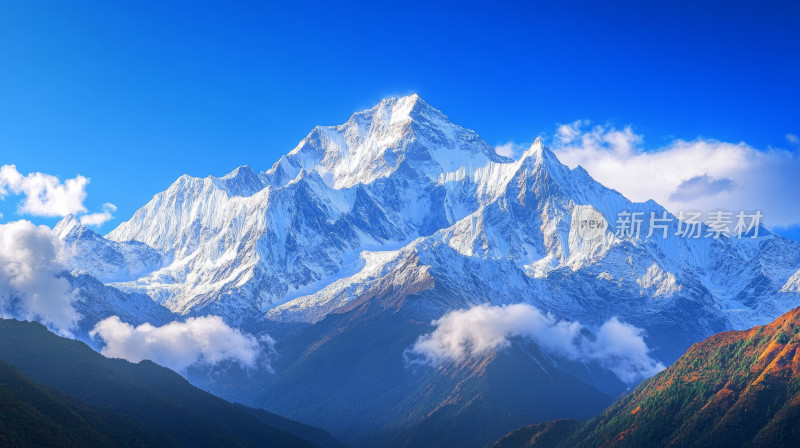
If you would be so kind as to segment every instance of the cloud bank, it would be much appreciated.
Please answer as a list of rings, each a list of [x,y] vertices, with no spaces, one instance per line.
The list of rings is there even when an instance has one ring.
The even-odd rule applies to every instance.
[[[210,316],[190,318],[183,322],[174,322],[158,327],[146,323],[136,327],[121,321],[118,316],[112,316],[97,323],[90,333],[91,338],[98,338],[105,344],[101,352],[106,357],[125,359],[132,362],[137,362],[147,359],[177,371],[183,371],[190,366],[199,364],[212,365],[228,361],[237,363],[246,368],[255,368],[261,363],[267,363],[274,341],[267,336],[257,338],[230,327],[219,316]]]
[[[81,317],[73,307],[75,295],[68,281],[62,278],[57,278],[56,274],[65,270],[58,257],[61,252],[61,241],[55,237],[47,226],[38,226],[23,220],[0,225],[0,312],[3,317],[39,321],[63,336],[72,336],[70,331]]]
[[[418,357],[415,361],[437,366],[448,361],[460,361],[470,357],[484,355],[508,347],[514,337],[534,341],[544,352],[565,357],[573,361],[596,362],[610,370],[623,381],[630,384],[651,376],[664,369],[664,365],[649,356],[649,349],[644,341],[642,330],[613,318],[602,325],[591,338],[587,336],[581,323],[558,320],[550,314],[545,314],[529,304],[515,304],[506,306],[479,305],[466,310],[454,310],[432,323],[437,327],[432,333],[421,336],[410,349],[409,353]]]
[[[617,190],[630,199],[639,202],[654,199],[674,213],[683,210],[697,210],[708,212],[721,209],[732,211],[763,211],[766,226],[790,226],[797,223],[800,215],[800,201],[786,201],[786,193],[800,190],[800,157],[793,152],[782,150],[758,150],[744,143],[731,143],[701,138],[691,141],[677,140],[655,151],[645,151],[642,146],[643,138],[629,127],[618,129],[611,126],[592,125],[584,120],[559,126],[553,140],[553,150],[561,161],[572,168],[581,165],[599,182]]]

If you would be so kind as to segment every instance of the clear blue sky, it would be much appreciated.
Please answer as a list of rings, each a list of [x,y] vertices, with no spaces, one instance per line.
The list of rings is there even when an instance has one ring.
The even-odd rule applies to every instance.
[[[800,134],[800,8],[789,2],[644,2],[456,2],[441,6],[426,2],[365,2],[360,4],[293,2],[292,7],[269,2],[143,1],[64,1],[6,0],[0,4],[0,164],[15,163],[21,172],[39,171],[69,178],[79,173],[91,178],[87,207],[96,212],[104,201],[118,205],[117,219],[103,227],[108,231],[183,173],[198,176],[223,174],[244,163],[262,171],[295,146],[314,125],[343,123],[353,111],[370,107],[382,97],[416,92],[461,125],[477,130],[490,144],[531,141],[537,134],[552,133],[555,125],[581,119],[632,125],[654,147],[676,138],[691,139],[701,136],[735,142],[742,141],[759,148],[786,147],[786,133]],[[3,221],[16,218],[14,197],[0,202]]]

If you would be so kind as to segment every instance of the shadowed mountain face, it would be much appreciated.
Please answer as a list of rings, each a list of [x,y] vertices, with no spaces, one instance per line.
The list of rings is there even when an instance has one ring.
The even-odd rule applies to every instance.
[[[4,416],[0,434],[20,440],[66,440],[65,444],[57,443],[53,446],[93,446],[108,444],[120,446],[178,446],[191,447],[214,446],[249,447],[339,447],[343,446],[323,431],[262,411],[227,402],[194,387],[176,373],[147,361],[135,365],[123,360],[105,358],[81,342],[58,337],[39,324],[1,319],[0,324],[0,351],[3,399],[11,406]],[[41,417],[43,421],[38,433],[29,421]],[[3,427],[12,413],[19,421]]]
[[[750,330],[721,333],[695,345],[670,368],[648,380],[597,417],[586,422],[562,420],[529,426],[512,432],[495,444],[495,448],[548,447],[623,447],[691,446],[716,447],[798,446],[800,442],[800,307],[785,314],[769,325],[757,327]]]
[[[613,401],[611,397],[553,367],[550,360],[533,347],[515,345],[501,353],[446,364],[434,369],[426,366],[409,367],[404,364],[404,352],[427,327],[427,323],[419,320],[405,310],[382,310],[370,303],[347,314],[332,316],[290,338],[277,348],[283,354],[274,365],[276,373],[257,377],[247,376],[210,379],[191,377],[202,387],[225,391],[226,397],[321,427],[331,428],[334,434],[349,445],[368,447],[378,446],[479,447],[488,444],[510,430],[531,419],[540,421],[566,415],[586,418],[594,415]],[[308,406],[297,406],[297,403],[314,403]]]
[[[174,447],[181,446],[164,434],[159,433],[136,421],[103,409],[93,407],[62,392],[39,385],[22,375],[19,371],[3,361],[0,361],[0,421],[0,446],[36,446],[69,447],[104,446],[133,447],[153,446]]]

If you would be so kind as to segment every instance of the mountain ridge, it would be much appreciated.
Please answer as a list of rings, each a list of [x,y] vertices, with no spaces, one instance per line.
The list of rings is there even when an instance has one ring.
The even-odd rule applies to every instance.
[[[341,448],[341,444],[322,431],[269,413],[225,401],[191,385],[177,373],[148,361],[133,364],[125,360],[106,358],[81,342],[56,336],[39,323],[0,319],[0,358],[34,382],[66,394],[96,409],[100,409],[175,442],[180,446],[284,446],[309,447],[318,445],[305,441],[306,437],[330,448]]]
[[[728,447],[739,446],[795,446],[800,439],[800,358],[800,308],[796,308],[767,325],[747,330],[721,333],[695,344],[672,366],[642,384],[598,416],[586,422],[561,420],[525,427],[509,434],[495,444],[495,448],[527,447],[690,446]]]

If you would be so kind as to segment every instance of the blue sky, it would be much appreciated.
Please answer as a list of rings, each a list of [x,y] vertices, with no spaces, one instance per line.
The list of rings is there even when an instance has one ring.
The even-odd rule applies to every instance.
[[[536,135],[557,136],[557,125],[587,119],[620,130],[630,125],[644,150],[656,150],[682,140],[710,139],[747,145],[760,151],[781,148],[796,153],[798,148],[786,135],[800,135],[800,8],[790,2],[648,2],[562,2],[555,4],[532,2],[458,2],[434,5],[425,2],[341,4],[334,2],[286,5],[264,2],[53,1],[13,0],[0,3],[0,164],[16,164],[20,173],[43,172],[70,179],[79,173],[91,179],[85,204],[90,212],[98,212],[106,201],[117,205],[116,219],[102,228],[108,231],[183,173],[198,176],[221,175],[244,163],[262,171],[295,146],[314,125],[343,123],[352,112],[370,107],[383,97],[416,92],[459,124],[476,130],[491,144],[531,142]],[[0,203],[1,222],[17,218],[17,198],[10,195]],[[57,219],[34,218],[50,225]]]

